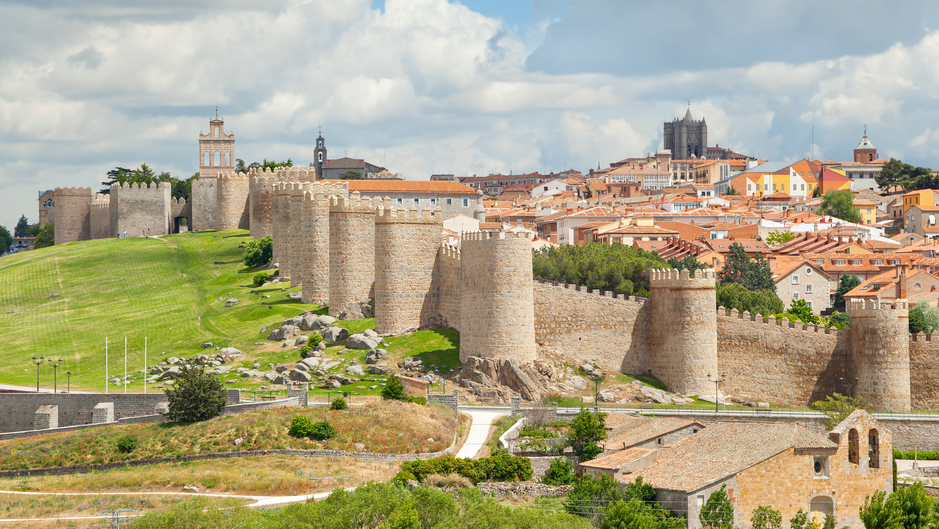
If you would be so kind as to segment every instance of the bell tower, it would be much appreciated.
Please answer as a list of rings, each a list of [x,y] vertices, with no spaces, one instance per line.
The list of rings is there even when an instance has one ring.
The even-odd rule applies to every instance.
[[[863,137],[861,141],[855,149],[854,152],[854,162],[861,163],[868,163],[872,162],[878,158],[875,146],[869,141],[866,130],[866,125],[865,125]]]
[[[210,119],[209,134],[199,134],[199,153],[200,157],[199,168],[200,177],[214,177],[224,172],[232,172],[234,168],[234,134],[224,134],[224,118],[219,118],[216,107],[216,114],[214,119]]]
[[[325,147],[324,140],[320,129],[318,137],[316,139],[316,146],[314,152],[314,156],[315,160],[314,163],[316,179],[320,180],[324,178],[322,168],[324,163],[327,159],[327,151]]]

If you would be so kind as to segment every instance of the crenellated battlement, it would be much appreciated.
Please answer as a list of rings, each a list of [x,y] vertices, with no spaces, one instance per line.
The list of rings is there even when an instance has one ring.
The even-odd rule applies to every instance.
[[[388,207],[391,201],[390,197],[385,199],[386,205],[378,208],[376,212],[376,223],[398,223],[421,224],[442,224],[441,207],[420,209],[414,206],[410,208],[403,207],[399,208],[393,206]]]
[[[347,196],[342,195],[330,197],[330,213],[375,213],[377,206],[381,203],[381,199],[374,199],[370,197],[362,197],[358,192],[354,192]]]
[[[114,183],[110,186],[112,194],[117,192],[138,191],[144,191],[161,192],[165,189],[171,189],[171,184],[168,182],[153,182],[149,184],[144,184],[143,186],[139,183],[124,182],[126,183]]]
[[[233,172],[229,171],[230,172],[223,172],[218,174],[217,178],[220,182],[223,181],[235,181],[239,182],[250,181],[250,176],[246,174],[242,173]]]
[[[98,204],[102,204],[106,206],[110,204],[110,195],[108,194],[96,193],[92,199],[92,205]]]
[[[857,317],[872,317],[878,312],[890,310],[908,312],[909,308],[909,304],[907,300],[903,299],[893,300],[880,300],[875,297],[870,299],[853,299],[849,300],[848,311],[852,318]]]
[[[85,197],[85,196],[92,197],[92,189],[89,187],[56,187],[54,190],[54,194],[57,199],[64,196],[76,196]]]
[[[462,242],[473,242],[495,240],[506,240],[525,239],[529,241],[531,240],[531,234],[527,232],[470,232],[462,234]]]
[[[441,255],[448,259],[454,260],[458,261],[461,260],[461,252],[460,248],[451,245],[445,244],[440,245],[440,251]]]
[[[185,198],[186,197],[173,197],[172,199],[171,197],[172,204],[176,206],[184,206],[187,202]]]
[[[216,179],[213,177],[208,178],[200,176],[200,177],[196,179],[192,182],[192,186],[196,188],[210,188],[215,186]]]
[[[602,297],[627,301],[636,302],[642,304],[648,303],[648,298],[634,296],[630,296],[610,291],[598,290],[577,285],[561,283],[557,281],[546,280],[539,278],[534,278],[534,282],[545,285],[549,285],[577,292],[582,292],[586,294],[593,294]]]
[[[655,289],[659,288],[674,289],[716,289],[716,271],[712,269],[698,270],[692,275],[687,269],[680,270],[670,269],[652,269],[650,272],[650,288]]]
[[[838,336],[844,336],[846,331],[840,331],[833,327],[828,328],[812,324],[808,325],[797,322],[791,322],[786,318],[776,319],[774,315],[770,315],[764,318],[761,314],[750,314],[749,310],[741,312],[736,309],[730,309],[720,306],[717,310],[718,316],[724,316],[737,319],[749,321],[762,325],[769,325],[786,328],[809,333],[815,333],[828,334]]]

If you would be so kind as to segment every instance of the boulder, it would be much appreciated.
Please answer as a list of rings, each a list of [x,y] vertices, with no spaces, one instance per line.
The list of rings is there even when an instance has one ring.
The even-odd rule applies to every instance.
[[[214,344],[211,342],[206,342],[202,344],[202,348],[209,348],[214,347]]]
[[[657,403],[664,404],[673,404],[673,399],[667,392],[644,385],[640,387],[640,392],[646,397]]]
[[[311,325],[311,330],[318,330],[328,328],[332,326],[337,320],[337,319],[327,315],[321,315],[314,319]]]
[[[618,396],[616,392],[610,389],[604,389],[599,392],[599,400],[602,402],[616,402],[619,400]]]
[[[301,315],[284,320],[282,326],[288,326],[288,325],[292,326],[299,327],[303,320],[303,316]]]
[[[326,350],[327,348],[327,346],[325,341],[326,340],[322,341],[317,345],[316,349],[321,352]]]
[[[219,353],[230,358],[238,357],[243,355],[244,353],[238,349],[233,347],[227,347],[220,350]]]
[[[362,333],[357,333],[348,337],[346,345],[352,349],[366,350],[375,349],[381,342]]]
[[[365,329],[362,334],[369,337],[378,337],[379,335],[375,330],[371,329]]]
[[[216,375],[220,375],[227,372],[231,370],[232,366],[217,366],[207,372],[209,374]]]
[[[366,318],[366,316],[360,304],[356,302],[348,302],[344,310],[340,311],[340,319],[345,321],[354,320],[360,320]]]
[[[302,316],[298,317],[299,319],[297,326],[303,331],[309,331],[314,330],[313,326],[317,316],[310,312],[305,312]]]
[[[294,342],[294,345],[298,346],[302,346],[303,345],[309,341],[309,337],[305,335],[299,335]]]
[[[155,366],[151,368],[150,367],[149,373],[152,375],[158,375],[162,373],[163,369],[159,366]]]
[[[333,343],[349,337],[349,333],[345,328],[337,327],[328,327],[323,331],[322,335],[325,342]]]
[[[387,353],[387,351],[383,349],[373,349],[367,353],[365,361],[366,361],[366,364],[374,364],[378,363],[379,359],[383,358]]]
[[[277,373],[282,373],[288,370],[288,366],[282,364],[278,364],[274,369]]]
[[[577,376],[572,376],[568,381],[572,387],[576,390],[580,390],[581,391],[586,389],[587,385],[586,381],[583,377]]]
[[[232,298],[227,300],[224,306],[226,308],[227,308],[231,307],[235,305],[240,301],[236,298]]]
[[[364,376],[365,374],[364,370],[363,370],[362,366],[355,365],[353,366],[348,366],[345,370],[348,374],[358,376]]]
[[[288,378],[293,381],[300,382],[309,382],[312,378],[309,372],[296,369],[289,372]]]
[[[281,341],[293,336],[296,333],[297,329],[294,325],[285,325],[273,331],[268,335],[267,339],[273,341]]]
[[[166,361],[168,365],[177,365],[181,363],[180,359],[176,357],[171,357]]]
[[[177,378],[181,373],[181,368],[177,366],[172,366],[160,375],[157,379],[157,381],[163,381]]]
[[[370,374],[381,375],[386,374],[386,372],[383,367],[381,367],[377,365],[373,365],[368,368]]]
[[[311,367],[306,364],[302,363],[298,363],[294,368],[295,370],[306,371],[310,371]]]
[[[341,385],[338,381],[334,380],[328,380],[327,379],[321,387],[321,388],[326,389],[340,389]]]
[[[311,369],[316,368],[320,363],[320,359],[315,357],[308,357],[304,359],[300,363],[307,366]]]

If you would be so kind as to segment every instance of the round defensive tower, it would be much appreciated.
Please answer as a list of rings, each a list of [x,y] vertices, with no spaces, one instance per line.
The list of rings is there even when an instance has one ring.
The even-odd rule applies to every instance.
[[[58,187],[53,190],[56,215],[54,226],[54,244],[58,245],[66,243],[90,239],[91,233],[90,216],[93,194],[90,187]]]
[[[225,231],[239,229],[248,229],[250,220],[248,203],[249,199],[249,178],[245,175],[230,172],[220,174],[217,179],[216,186],[216,231]]]
[[[272,234],[273,185],[276,181],[272,172],[265,168],[263,172],[258,172],[254,167],[249,170],[250,186],[250,194],[249,198],[250,210],[249,220],[251,236],[256,240]]]
[[[851,300],[848,307],[851,320],[849,332],[853,368],[849,370],[857,380],[855,387],[851,391],[851,396],[861,397],[876,411],[907,413],[911,410],[908,302],[904,299],[886,302],[875,299],[862,300]]]
[[[461,245],[463,278],[462,307],[463,318],[461,332],[460,358],[463,363],[471,356],[492,359],[514,359],[520,362],[529,362],[536,358],[536,348],[534,330],[534,309],[531,241],[526,234],[478,232],[463,234]]]
[[[712,394],[714,389],[708,382],[707,375],[718,376],[716,294],[716,274],[714,270],[699,270],[693,275],[687,270],[650,270],[650,299],[652,310],[652,324],[657,327],[649,333],[652,371],[672,392],[688,395]]]
[[[279,272],[281,277],[289,277],[287,258],[287,243],[289,231],[290,215],[290,183],[280,181],[274,184],[273,189],[272,220],[272,239],[273,243],[272,254],[272,262],[279,264]]]
[[[380,334],[400,334],[418,329],[438,312],[432,286],[435,264],[442,237],[442,213],[440,208],[419,210],[392,207],[391,198],[386,198],[383,206],[377,210],[375,221],[375,330]]]
[[[348,196],[331,197],[329,215],[329,232],[330,236],[329,255],[329,315],[337,318],[350,302],[361,302],[371,299],[374,280],[375,250],[375,206],[372,199],[360,197],[357,191]]]
[[[285,245],[287,253],[286,261],[292,288],[302,285],[302,269],[303,265],[301,257],[307,250],[308,242],[302,230],[302,215],[303,195],[307,184],[293,181],[290,185],[289,205],[290,211],[290,221],[286,237]]]
[[[314,303],[325,306],[329,300],[329,287],[330,279],[329,262],[330,238],[329,223],[330,196],[348,196],[348,182],[332,183],[314,182],[307,184],[301,208],[301,236],[304,241],[300,256],[301,280],[303,285],[301,299],[303,303]]]

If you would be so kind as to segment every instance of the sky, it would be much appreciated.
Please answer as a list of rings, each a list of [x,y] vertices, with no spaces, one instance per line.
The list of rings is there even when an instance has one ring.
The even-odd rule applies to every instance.
[[[60,186],[100,186],[109,168],[147,165],[183,178],[198,171],[197,139],[216,110],[236,137],[235,156],[247,162],[291,158],[298,166],[313,162],[313,141],[321,126],[329,157],[360,157],[412,179],[427,179],[432,173],[472,174],[583,171],[662,148],[662,123],[683,116],[689,104],[693,117],[707,119],[710,143],[769,160],[826,159],[849,160],[865,128],[882,158],[895,157],[917,165],[939,168],[939,4],[925,0],[760,0],[510,0],[164,0],[156,3],[119,0],[1,0],[0,5],[0,203],[0,224],[12,228],[21,214],[36,222],[39,191]]]

